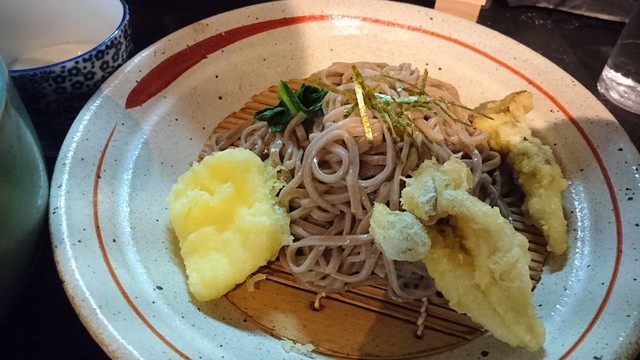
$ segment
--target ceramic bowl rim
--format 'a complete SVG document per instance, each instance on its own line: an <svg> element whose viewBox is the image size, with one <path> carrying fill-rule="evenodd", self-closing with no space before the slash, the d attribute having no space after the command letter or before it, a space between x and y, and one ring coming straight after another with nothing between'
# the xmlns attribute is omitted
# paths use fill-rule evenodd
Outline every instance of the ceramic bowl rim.
<svg viewBox="0 0 640 360"><path fill-rule="evenodd" d="M123 13L118 25L112 33L91 49L73 57L60 61L44 65L20 69L8 70L9 76L17 76L44 71L51 70L66 63L72 62L88 55L96 52L107 44L119 33L125 28L126 24L129 20L130 15L128 6L125 0L119 0L120 3L123 9Z"/></svg>

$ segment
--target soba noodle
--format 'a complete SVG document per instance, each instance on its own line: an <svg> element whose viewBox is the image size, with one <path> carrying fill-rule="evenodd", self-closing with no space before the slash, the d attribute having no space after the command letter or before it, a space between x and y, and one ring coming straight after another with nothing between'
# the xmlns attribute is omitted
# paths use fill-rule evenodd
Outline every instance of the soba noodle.
<svg viewBox="0 0 640 360"><path fill-rule="evenodd" d="M278 195L279 203L289 212L291 232L295 239L293 245L282 249L279 258L282 264L293 273L300 284L319 292L340 292L360 285L379 284L385 286L390 297L399 301L425 298L436 291L423 262L408 263L386 259L368 232L373 202L385 203L392 210L400 210L400 194L406 177L425 159L436 158L441 164L459 152L473 174L473 194L494 206L499 206L504 217L510 217L509 202L518 202L518 197L505 197L505 193L514 194L512 187L506 188L502 183L509 183L511 176L498 153L488 148L487 134L469 126L470 110L461 106L457 90L451 85L428 76L409 64L391 65L365 62L356 64L368 87L378 94L396 99L425 95L437 100L406 105L390 102L391 115L409 119L415 125L401 131L389 125L389 115L374 109L367 109L373 133L373 141L366 140L360 112L353 110L354 76L351 63L336 63L312 76L313 81L336 89L324 98L321 115L310 119L300 112L281 133L270 132L266 122L252 121L225 132L212 134L209 145L214 152L233 146L240 146L249 149L278 168L280 178L287 183Z"/></svg>

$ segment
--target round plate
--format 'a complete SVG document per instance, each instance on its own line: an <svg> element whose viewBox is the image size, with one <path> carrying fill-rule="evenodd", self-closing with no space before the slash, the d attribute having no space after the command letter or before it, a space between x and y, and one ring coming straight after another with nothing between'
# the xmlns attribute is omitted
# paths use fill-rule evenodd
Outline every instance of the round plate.
<svg viewBox="0 0 640 360"><path fill-rule="evenodd" d="M300 356L285 352L280 341L261 330L225 298L202 304L191 299L186 286L184 271L167 218L165 200L171 186L195 159L216 124L255 95L281 79L301 78L336 61L409 62L420 68L427 67L431 75L456 85L464 103L471 106L523 89L533 92L535 109L528 115L529 125L543 141L551 146L570 184L564 195L567 216L570 226L570 248L566 257L550 259L535 290L534 303L548 333L543 349L535 353L509 347L487 334L432 357L438 359L491 356L527 359L552 358L625 358L638 351L640 295L637 276L640 234L639 154L619 124L587 90L552 63L522 45L484 27L425 8L386 1L352 0L348 2L334 0L321 2L299 1L274 2L245 8L201 21L173 34L140 53L117 72L89 102L74 123L64 143L52 179L50 222L56 263L72 303L85 325L110 356L133 358L280 358ZM367 334L353 334L353 341L359 341Z"/></svg>

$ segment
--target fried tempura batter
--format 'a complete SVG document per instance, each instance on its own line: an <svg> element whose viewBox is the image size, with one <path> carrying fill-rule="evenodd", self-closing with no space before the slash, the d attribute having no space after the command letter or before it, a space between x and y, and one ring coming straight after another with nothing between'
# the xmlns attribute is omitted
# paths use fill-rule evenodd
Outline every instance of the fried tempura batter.
<svg viewBox="0 0 640 360"><path fill-rule="evenodd" d="M548 244L547 249L557 254L563 254L567 248L567 225L562 206L562 192L567 186L567 182L563 177L560 169L555 160L551 149L533 136L529 128L522 122L524 115L532 109L532 94L526 91L509 94L502 100L483 103L475 110L492 118L476 116L473 122L474 127L489 133L489 143L492 148L507 155L507 161L512 167L517 181L525 195L523 208L530 216L536 226L542 230Z"/></svg>
<svg viewBox="0 0 640 360"><path fill-rule="evenodd" d="M386 257L392 260L409 261L419 261L429 251L430 245L430 240L426 230L415 216L409 212L403 211L394 211L389 209L385 204L379 203L374 203L370 224L370 232L374 237L376 243Z"/></svg>
<svg viewBox="0 0 640 360"><path fill-rule="evenodd" d="M431 242L430 249L423 258L430 274L434 279L437 287L449 301L450 307L459 312L464 313L483 326L497 338L513 346L521 346L535 351L544 343L544 327L534 312L528 266L531 260L527 239L515 230L509 222L499 214L499 210L488 205L469 193L471 175L467 166L459 159L453 158L442 165L432 161L424 162L409 180L402 194L403 207L428 224L427 229ZM424 216L424 207L435 208L435 215ZM433 189L437 194L425 194L424 189Z"/></svg>

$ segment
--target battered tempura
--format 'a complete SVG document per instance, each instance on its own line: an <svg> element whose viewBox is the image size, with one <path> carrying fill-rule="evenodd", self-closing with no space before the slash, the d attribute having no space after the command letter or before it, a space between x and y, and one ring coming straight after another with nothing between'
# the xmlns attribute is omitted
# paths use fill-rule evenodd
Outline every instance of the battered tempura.
<svg viewBox="0 0 640 360"><path fill-rule="evenodd" d="M413 209L412 204L421 204L421 199L432 198L421 193L425 183L434 183L436 192L435 200L436 216L420 220L434 224L427 227L431 243L430 251L422 258L438 288L448 300L450 307L459 312L467 314L475 321L481 324L497 338L513 346L521 346L535 351L544 343L544 327L535 314L532 302L531 282L528 268L531 258L528 249L528 241L522 234L518 233L508 221L500 215L499 210L488 205L469 193L470 181L458 181L465 178L470 179L470 170L460 159L453 158L443 165L430 161L423 163L410 179L402 193L402 200L404 208L419 217L419 209Z"/></svg>
<svg viewBox="0 0 640 360"><path fill-rule="evenodd" d="M528 267L531 260L527 239L521 234L494 208L468 193L472 182L470 170L459 158L452 158L441 166L434 161L426 161L413 173L402 193L402 204L406 212L383 210L384 204L375 204L370 228L377 244L388 257L386 250L391 249L393 258L400 260L413 261L417 251L421 253L421 257L437 287L448 301L451 308L470 317L483 326L497 338L511 345L536 350L544 344L545 332L542 323L535 315ZM410 214L418 218L421 222L406 221ZM423 237L419 235L423 229L427 230ZM430 243L430 247L422 247L426 243ZM408 229L415 226L422 229Z"/></svg>
<svg viewBox="0 0 640 360"><path fill-rule="evenodd" d="M509 95L502 100L485 103L476 108L477 112L490 116L491 118L479 116L475 117L473 124L476 128L489 133L489 143L492 148L507 155L507 161L512 167L517 181L525 195L523 208L529 215L537 227L542 230L548 244L547 249L557 254L563 254L567 248L567 223L563 214L562 201L562 192L567 186L567 182L563 177L550 148L542 144L540 140L533 136L529 128L523 123L524 115L532 109L532 93L521 91Z"/></svg>

